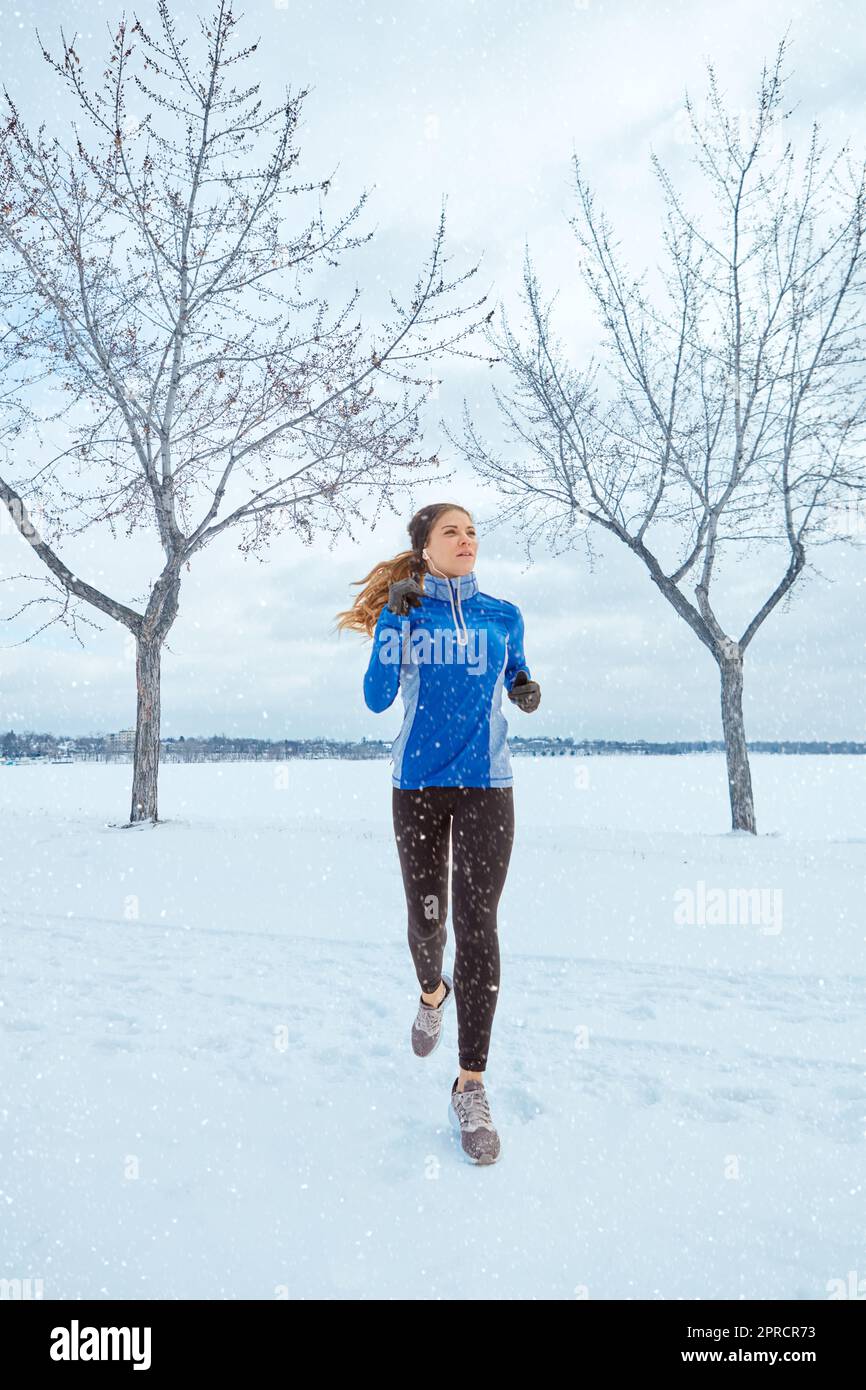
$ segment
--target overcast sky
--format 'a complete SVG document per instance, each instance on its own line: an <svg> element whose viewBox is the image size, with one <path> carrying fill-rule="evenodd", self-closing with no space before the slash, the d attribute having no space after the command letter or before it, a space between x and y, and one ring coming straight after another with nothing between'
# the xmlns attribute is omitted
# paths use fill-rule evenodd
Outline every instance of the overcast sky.
<svg viewBox="0 0 866 1390"><path fill-rule="evenodd" d="M304 104L304 169L321 177L339 163L334 206L349 207L364 187L371 191L363 226L377 235L350 263L358 283L408 291L430 248L443 193L448 195L448 245L456 268L483 258L478 291L515 308L527 238L546 293L560 290L558 327L579 365L597 345L599 331L577 277L570 158L576 152L636 271L655 259L659 245L659 200L650 152L692 186L684 138L684 92L702 101L709 57L732 109L749 108L762 71L790 23L790 96L799 103L795 134L817 116L834 151L847 138L861 155L866 145L866 35L856 3L575 3L571 0L440 0L436 3L287 3L239 7L242 37L262 40L253 65L267 102L278 102L285 85L314 88ZM352 581L407 544L406 522L428 500L457 499L472 510L481 540L476 572L481 590L515 601L524 614L528 663L542 687L542 706L531 719L507 709L511 732L595 738L719 738L719 680L709 655L656 591L642 566L615 543L603 547L593 574L580 550L553 559L535 548L530 565L515 534L494 526L498 500L456 457L438 426L439 415L456 422L464 395L492 432L489 369L452 361L430 419L424 452L438 451L450 478L405 497L402 512L328 550L326 542L307 550L288 533L257 559L244 559L228 531L184 572L179 614L163 659L162 730L165 736L223 733L268 737L395 737L402 714L401 701L378 717L365 709L360 685L371 645L356 634L333 635L334 616L353 597ZM772 615L749 649L745 695L749 738L864 738L866 662L865 551L839 545L812 552L819 571L800 583L788 611ZM85 608L102 632L82 626L83 647L57 625L23 642L46 618L33 607L14 623L0 623L0 727L84 734L129 727L135 716L134 666L127 631ZM39 51L33 25L50 48L78 31L78 51L101 63L122 4L41 0L39 5L0 8L0 72L27 120L66 134L70 107ZM114 542L108 530L93 530L61 547L72 570L127 603L140 605L162 553L140 534ZM721 618L758 607L767 594L767 574L736 567L721 588ZM0 576L40 568L4 515L0 536ZM0 584L0 614L7 615L41 586ZM154 32L156 6L145 1L137 13ZM208 5L175 10L188 21Z"/></svg>

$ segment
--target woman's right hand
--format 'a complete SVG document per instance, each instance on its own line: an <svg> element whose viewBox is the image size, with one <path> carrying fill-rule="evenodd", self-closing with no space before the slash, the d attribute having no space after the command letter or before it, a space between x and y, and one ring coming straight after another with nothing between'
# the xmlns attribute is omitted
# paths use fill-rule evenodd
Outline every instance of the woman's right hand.
<svg viewBox="0 0 866 1390"><path fill-rule="evenodd" d="M387 606L389 610L401 616L407 615L413 607L420 606L423 592L415 578L411 576L390 585Z"/></svg>

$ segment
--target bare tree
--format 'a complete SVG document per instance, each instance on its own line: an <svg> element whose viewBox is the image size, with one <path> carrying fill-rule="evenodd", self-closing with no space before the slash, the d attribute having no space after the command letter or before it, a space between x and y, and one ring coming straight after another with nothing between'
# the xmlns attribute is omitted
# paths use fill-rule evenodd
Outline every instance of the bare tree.
<svg viewBox="0 0 866 1390"><path fill-rule="evenodd" d="M345 253L373 236L350 234L368 195L327 226L322 207L334 177L297 183L297 130L305 89L264 110L255 85L236 89L232 73L258 46L236 47L233 7L225 0L201 27L205 55L196 67L163 0L156 36L124 20L116 29L101 85L88 90L74 36L56 61L38 40L53 73L67 85L95 130L93 149L74 125L69 149L58 139L29 133L8 93L0 191L0 299L9 330L2 341L8 373L48 375L60 406L49 416L29 401L30 426L49 437L62 418L66 435L49 456L32 461L16 448L14 472L4 468L0 494L21 534L44 564L51 594L24 604L48 602L77 638L78 600L128 627L136 642L137 716L130 822L157 819L161 650L178 612L182 569L199 550L233 527L245 552L256 552L286 528L309 545L316 534L350 533L365 504L394 509L393 492L419 481L418 470L437 470L438 459L419 457L420 408L433 386L432 365L441 355L478 356L460 344L477 328L480 300L464 304L455 292L478 268L448 277L444 201L431 252L404 304L390 293L390 317L369 334L361 325L358 284L334 310L304 277L328 275ZM140 611L72 573L59 554L58 538L106 522L115 537L121 520L129 537L138 526L158 539L164 561ZM300 219L295 211L302 194L314 194L315 210ZM50 536L31 524L37 506Z"/></svg>
<svg viewBox="0 0 866 1390"><path fill-rule="evenodd" d="M542 533L555 550L571 548L582 535L591 556L596 527L626 545L718 665L733 829L757 832L742 703L745 652L764 622L789 596L807 565L807 546L840 539L839 514L846 504L859 506L865 483L863 374L864 166L852 169L845 146L827 168L816 123L799 171L792 143L782 141L785 37L771 72L765 63L756 106L744 134L726 112L710 63L707 114L701 119L685 96L698 164L711 185L718 226L708 229L685 210L670 178L653 155L665 204L664 262L655 292L623 270L611 230L573 159L580 213L570 221L582 249L581 273L601 317L606 372L593 358L582 372L573 367L552 331L527 248L523 279L528 325L522 336L512 331L503 312L501 333L487 330L516 387L511 394L493 391L516 451L504 460L481 441L464 402L462 450L510 501L501 516L517 517L528 544ZM719 584L726 558L735 562L739 579L747 554L776 572L736 636L726 629L719 607L735 605Z"/></svg>

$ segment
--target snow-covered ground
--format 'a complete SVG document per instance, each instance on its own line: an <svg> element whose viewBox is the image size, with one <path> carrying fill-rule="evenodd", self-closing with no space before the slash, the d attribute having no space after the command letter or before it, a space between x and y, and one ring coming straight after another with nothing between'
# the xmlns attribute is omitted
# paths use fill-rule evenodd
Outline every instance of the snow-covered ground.
<svg viewBox="0 0 866 1390"><path fill-rule="evenodd" d="M456 1013L446 1013L444 1043L429 1060L414 1057L408 1037L419 994L406 941L405 903L391 824L390 766L386 761L163 766L158 827L113 828L129 811L128 766L0 766L1 977L0 982L0 1278L40 1280L43 1298L827 1299L837 1283L866 1292L866 758L753 756L759 836L731 835L722 756L706 756L514 760L517 836L499 915L503 976L486 1082L503 1149L499 1164L480 1169L462 1161L446 1108L456 1068Z"/></svg>

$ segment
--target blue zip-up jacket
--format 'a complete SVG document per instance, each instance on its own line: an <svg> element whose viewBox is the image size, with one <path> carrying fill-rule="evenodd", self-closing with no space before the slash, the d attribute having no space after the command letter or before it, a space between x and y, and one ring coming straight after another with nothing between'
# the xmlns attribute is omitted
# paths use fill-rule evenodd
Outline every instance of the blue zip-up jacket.
<svg viewBox="0 0 866 1390"><path fill-rule="evenodd" d="M420 789L429 786L507 787L513 785L506 720L502 712L502 689L510 691L520 669L532 676L524 654L524 623L516 604L480 592L474 571L450 580L425 573L422 601L403 618L383 606L373 637L373 648L364 680L364 698L369 709L380 713L391 706L400 688L405 709L402 727L391 748L392 784L397 788Z"/></svg>

